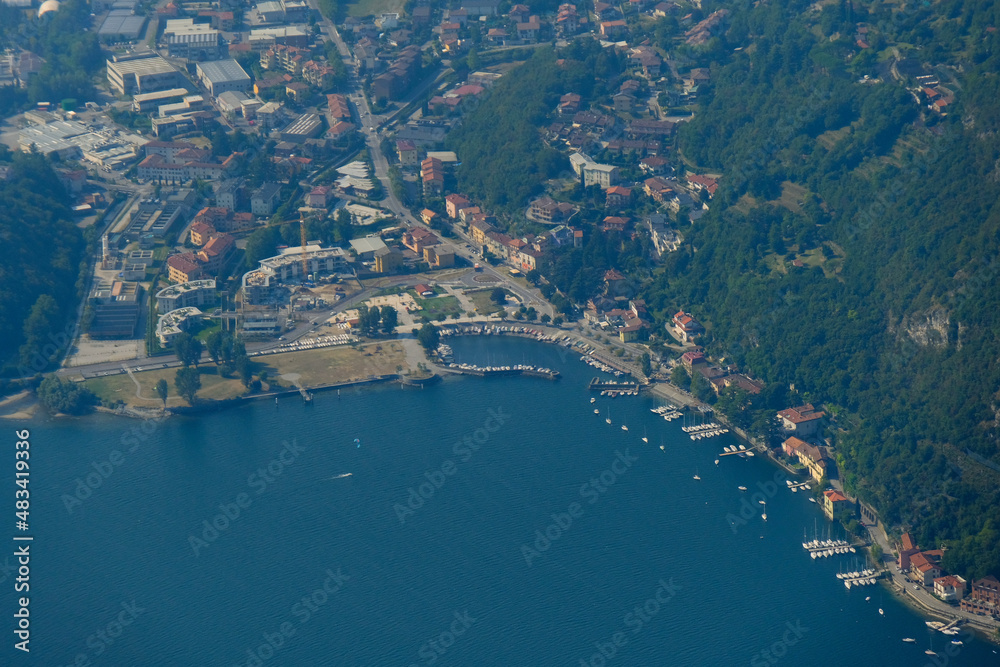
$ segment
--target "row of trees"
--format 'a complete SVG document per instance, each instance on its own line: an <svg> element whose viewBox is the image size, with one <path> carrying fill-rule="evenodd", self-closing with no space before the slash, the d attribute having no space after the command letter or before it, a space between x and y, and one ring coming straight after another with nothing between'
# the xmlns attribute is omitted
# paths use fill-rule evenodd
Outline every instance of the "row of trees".
<svg viewBox="0 0 1000 667"><path fill-rule="evenodd" d="M358 307L359 318L358 329L365 335L370 337L382 333L388 335L394 334L398 324L398 313L395 308L389 305L369 308L365 303Z"/></svg>

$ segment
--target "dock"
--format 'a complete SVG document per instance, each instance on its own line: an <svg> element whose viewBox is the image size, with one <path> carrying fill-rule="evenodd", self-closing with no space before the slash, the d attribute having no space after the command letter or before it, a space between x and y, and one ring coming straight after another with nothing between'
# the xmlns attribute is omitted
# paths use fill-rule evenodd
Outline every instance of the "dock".
<svg viewBox="0 0 1000 667"><path fill-rule="evenodd" d="M603 380L598 377L593 377L588 386L589 390L594 391L608 391L625 392L638 391L644 386L637 382L609 380Z"/></svg>

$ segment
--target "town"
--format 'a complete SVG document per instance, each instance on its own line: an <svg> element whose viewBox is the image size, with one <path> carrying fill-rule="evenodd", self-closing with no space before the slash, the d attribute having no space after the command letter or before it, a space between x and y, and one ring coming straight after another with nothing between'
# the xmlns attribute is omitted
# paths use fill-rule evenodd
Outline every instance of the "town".
<svg viewBox="0 0 1000 667"><path fill-rule="evenodd" d="M695 417L710 415L778 465L815 486L812 499L882 566L900 591L925 609L995 630L1000 619L1000 585L992 575L968 580L943 570L941 548L918 549L908 526L885 526L873 506L855 497L838 470L838 434L846 428L835 412L794 389L775 388L712 349L712 324L691 303L651 304L640 287L683 248L733 172L699 167L679 153L677 139L715 83L711 48L731 26L729 10L706 11L696 2L565 3L546 13L497 0L464 0L453 7L421 0L368 15L342 11L335 2L296 0L140 3L136 0L93 1L89 29L100 37L103 81L92 101L55 94L5 119L0 138L11 150L47 157L71 198L76 225L92 234L92 261L76 333L57 377L86 386L109 412L145 416L223 401L299 392L389 378L418 384L439 373L559 378L551 368L454 364L438 335L518 334L571 347L603 372L632 376L623 397L643 392L668 400ZM561 89L530 108L538 136L511 137L510 159L515 166L525 143L547 156L548 171L524 200L488 201L461 170L477 157L464 149L477 110L512 105L511 72L551 50L554 69L611 58L624 74L581 89ZM856 86L898 85L929 126L946 117L955 102L955 85L913 59L893 63L889 79L858 78ZM814 269L835 277L844 260L843 248L800 235L772 240L767 265L782 273ZM0 57L0 86L33 91L44 71L40 54L21 48ZM739 207L766 201L791 214L811 205L810 194L785 181L768 197L743 195ZM575 279L584 251L616 246L634 260ZM854 57L871 49L871 26L858 20L842 28L839 44ZM50 22L79 2L7 2Z"/></svg>

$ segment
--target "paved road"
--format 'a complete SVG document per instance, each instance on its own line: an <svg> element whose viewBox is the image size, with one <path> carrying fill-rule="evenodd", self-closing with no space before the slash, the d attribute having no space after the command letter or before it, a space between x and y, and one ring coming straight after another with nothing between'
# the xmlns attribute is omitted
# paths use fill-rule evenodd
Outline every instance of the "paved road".
<svg viewBox="0 0 1000 667"><path fill-rule="evenodd" d="M986 617L963 611L956 606L952 606L942 601L929 592L926 588L915 584L909 580L900 572L892 555L895 551L883 530L872 526L868 526L869 533L875 543L879 544L882 550L882 566L888 571L895 586L914 601L942 618L953 619L959 618L973 623L983 629L995 629L1000 628L1000 624Z"/></svg>

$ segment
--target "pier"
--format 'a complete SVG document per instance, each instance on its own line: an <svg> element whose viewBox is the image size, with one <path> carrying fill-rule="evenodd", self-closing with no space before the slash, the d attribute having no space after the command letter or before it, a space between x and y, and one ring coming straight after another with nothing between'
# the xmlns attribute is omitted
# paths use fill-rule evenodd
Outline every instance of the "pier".
<svg viewBox="0 0 1000 667"><path fill-rule="evenodd" d="M558 371L546 368L540 368L524 365L479 367L471 364L459 364L454 363L441 367L442 370L456 374L484 377L513 376L519 375L554 380L560 379L561 375Z"/></svg>
<svg viewBox="0 0 1000 667"><path fill-rule="evenodd" d="M589 390L594 391L637 392L643 387L637 382L620 381L612 380L603 380L597 377L593 377L588 386Z"/></svg>

